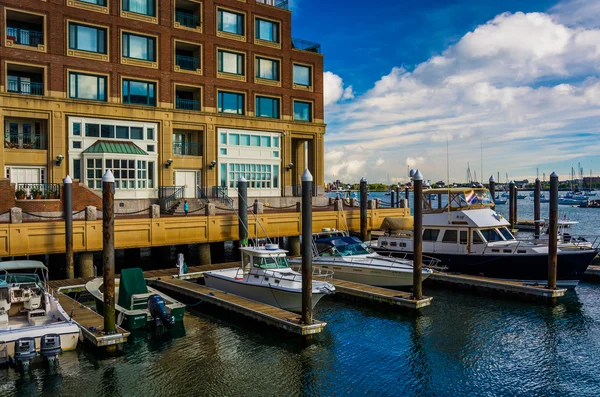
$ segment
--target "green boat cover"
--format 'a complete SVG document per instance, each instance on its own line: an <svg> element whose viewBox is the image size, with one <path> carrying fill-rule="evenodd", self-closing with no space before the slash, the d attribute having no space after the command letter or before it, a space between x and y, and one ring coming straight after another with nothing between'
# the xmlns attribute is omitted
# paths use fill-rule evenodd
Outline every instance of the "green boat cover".
<svg viewBox="0 0 600 397"><path fill-rule="evenodd" d="M132 295L137 294L148 294L148 289L145 280L143 272L141 268L128 268L126 269L122 269L120 276L119 293L118 305L130 310L133 309L132 304Z"/></svg>

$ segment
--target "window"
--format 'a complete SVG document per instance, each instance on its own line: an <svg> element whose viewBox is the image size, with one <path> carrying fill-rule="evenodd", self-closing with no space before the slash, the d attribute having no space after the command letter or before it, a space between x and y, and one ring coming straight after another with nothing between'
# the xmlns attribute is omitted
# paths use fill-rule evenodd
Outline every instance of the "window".
<svg viewBox="0 0 600 397"><path fill-rule="evenodd" d="M221 148L220 150L220 154L223 155L227 155L227 149L225 148Z"/></svg>
<svg viewBox="0 0 600 397"><path fill-rule="evenodd" d="M123 103L127 104L131 104L151 106L156 106L156 84L142 81L123 79L122 90Z"/></svg>
<svg viewBox="0 0 600 397"><path fill-rule="evenodd" d="M473 240L473 244L483 244L484 242L481 236L478 232L479 231L474 230L472 236Z"/></svg>
<svg viewBox="0 0 600 397"><path fill-rule="evenodd" d="M101 6L106 6L106 0L78 0L76 1L83 2L93 4Z"/></svg>
<svg viewBox="0 0 600 397"><path fill-rule="evenodd" d="M130 138L133 139L143 140L144 139L143 132L143 128L141 127L130 127Z"/></svg>
<svg viewBox="0 0 600 397"><path fill-rule="evenodd" d="M85 128L85 136L88 137L99 137L100 129L100 128L99 124L90 124L86 123Z"/></svg>
<svg viewBox="0 0 600 397"><path fill-rule="evenodd" d="M218 113L226 113L242 115L245 114L244 103L245 98L244 94L236 93L229 92L219 91L218 96Z"/></svg>
<svg viewBox="0 0 600 397"><path fill-rule="evenodd" d="M69 72L69 96L70 98L91 100L106 101L107 97L107 78L104 76L100 76L73 72Z"/></svg>
<svg viewBox="0 0 600 397"><path fill-rule="evenodd" d="M73 135L76 136L81 136L81 123L74 123L73 126Z"/></svg>
<svg viewBox="0 0 600 397"><path fill-rule="evenodd" d="M312 82L311 75L311 67L302 65L294 64L293 67L293 84L301 86L310 87Z"/></svg>
<svg viewBox="0 0 600 397"><path fill-rule="evenodd" d="M508 229L507 227L503 227L499 229L500 232L506 240L512 240L516 239L514 237Z"/></svg>
<svg viewBox="0 0 600 397"><path fill-rule="evenodd" d="M423 233L423 237L422 240L425 241L433 241L433 242L437 241L440 231L439 229L424 229Z"/></svg>
<svg viewBox="0 0 600 397"><path fill-rule="evenodd" d="M273 167L273 188L279 188L279 166L275 165Z"/></svg>
<svg viewBox="0 0 600 397"><path fill-rule="evenodd" d="M102 189L102 176L103 172L102 163L102 159L87 159L86 175L86 179L88 187L92 189L96 188L97 189Z"/></svg>
<svg viewBox="0 0 600 397"><path fill-rule="evenodd" d="M260 137L255 135L253 135L249 138L251 138L250 142L251 146L255 147L259 147L260 145Z"/></svg>
<svg viewBox="0 0 600 397"><path fill-rule="evenodd" d="M218 9L218 30L222 32L234 34L239 35L244 35L244 15L220 9Z"/></svg>
<svg viewBox="0 0 600 397"><path fill-rule="evenodd" d="M467 231L465 230L461 230L459 234L460 242L459 240L460 244L467 244Z"/></svg>
<svg viewBox="0 0 600 397"><path fill-rule="evenodd" d="M122 0L122 7L123 11L127 11L129 12L151 16L156 16L155 0Z"/></svg>
<svg viewBox="0 0 600 397"><path fill-rule="evenodd" d="M129 127L125 126L117 126L116 129L116 138L119 139L129 139Z"/></svg>
<svg viewBox="0 0 600 397"><path fill-rule="evenodd" d="M227 144L227 134L225 133L221 133L220 136L220 143L223 144Z"/></svg>
<svg viewBox="0 0 600 397"><path fill-rule="evenodd" d="M256 99L256 107L255 112L257 117L279 118L279 105L280 101L278 98L274 98L257 96ZM266 138L270 141L270 137L262 137L263 139ZM268 145L260 145L268 147L271 145L270 144Z"/></svg>
<svg viewBox="0 0 600 397"><path fill-rule="evenodd" d="M239 145L240 141L239 140L239 134L230 134L229 137L229 144L232 145Z"/></svg>
<svg viewBox="0 0 600 397"><path fill-rule="evenodd" d="M101 125L101 137L104 138L113 138L114 140L115 134L114 129L115 127L111 125Z"/></svg>
<svg viewBox="0 0 600 397"><path fill-rule="evenodd" d="M245 134L241 134L240 137L240 145L243 146L250 146L250 135Z"/></svg>
<svg viewBox="0 0 600 397"><path fill-rule="evenodd" d="M155 145L147 145L147 152L155 152Z"/></svg>
<svg viewBox="0 0 600 397"><path fill-rule="evenodd" d="M222 50L218 50L218 71L223 73L227 73L240 75L244 75L244 54L230 52Z"/></svg>
<svg viewBox="0 0 600 397"><path fill-rule="evenodd" d="M299 121L312 121L312 119L311 104L306 102L294 101L294 120Z"/></svg>
<svg viewBox="0 0 600 397"><path fill-rule="evenodd" d="M272 143L273 141L273 147L278 148L279 148L279 137L273 137Z"/></svg>
<svg viewBox="0 0 600 397"><path fill-rule="evenodd" d="M154 140L154 129L152 128L147 128L147 139L150 140Z"/></svg>
<svg viewBox="0 0 600 397"><path fill-rule="evenodd" d="M260 146L263 147L270 147L271 138L268 136L261 136L260 139Z"/></svg>
<svg viewBox="0 0 600 397"><path fill-rule="evenodd" d="M81 177L81 160L77 159L73 160L73 179L78 179L78 181Z"/></svg>
<svg viewBox="0 0 600 397"><path fill-rule="evenodd" d="M106 54L107 50L106 42L107 30L102 28L83 25L69 22L69 48L75 50L85 51L97 53Z"/></svg>
<svg viewBox="0 0 600 397"><path fill-rule="evenodd" d="M256 64L256 77L258 78L270 80L279 81L279 61L275 60L262 58L258 57Z"/></svg>
<svg viewBox="0 0 600 397"><path fill-rule="evenodd" d="M261 19L257 18L255 22L256 36L257 39L277 43L279 43L279 23L274 22Z"/></svg>
<svg viewBox="0 0 600 397"><path fill-rule="evenodd" d="M123 32L122 37L122 56L126 58L130 58L144 60L154 62L156 59L156 38Z"/></svg>
<svg viewBox="0 0 600 397"><path fill-rule="evenodd" d="M73 141L73 145L72 145L74 149L81 149L82 145L82 142L80 141Z"/></svg>
<svg viewBox="0 0 600 397"><path fill-rule="evenodd" d="M237 188L238 181L243 175L248 181L248 187L261 189L266 188L271 188L272 182L272 166L267 164L229 164L229 188Z"/></svg>
<svg viewBox="0 0 600 397"><path fill-rule="evenodd" d="M442 241L446 243L456 243L457 241L457 231L455 230L446 230L443 237Z"/></svg>
<svg viewBox="0 0 600 397"><path fill-rule="evenodd" d="M503 240L501 236L496 229L485 229L483 230L479 230L483 237L489 242L499 241L503 241Z"/></svg>

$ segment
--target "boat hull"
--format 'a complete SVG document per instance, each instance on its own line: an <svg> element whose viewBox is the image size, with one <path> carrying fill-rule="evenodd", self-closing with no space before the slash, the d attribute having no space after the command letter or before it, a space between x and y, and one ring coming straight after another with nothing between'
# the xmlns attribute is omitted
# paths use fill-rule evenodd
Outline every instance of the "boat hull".
<svg viewBox="0 0 600 397"><path fill-rule="evenodd" d="M548 277L548 254L533 254L521 255L517 254L501 255L424 253L427 255L440 260L442 266L447 267L448 271L466 274L483 276L493 278L520 281L532 284L546 284ZM575 288L583 276L586 270L597 254L597 250L574 250L572 251L562 251L558 253L557 274L557 285L566 288ZM376 249L380 252L395 255L394 251Z"/></svg>
<svg viewBox="0 0 600 397"><path fill-rule="evenodd" d="M130 311L126 310L120 310L118 305L115 305L116 321L118 325L129 331L149 327L153 324L153 320L150 314L147 310L134 310ZM173 316L176 322L182 322L185 314L185 307L179 307L171 309L169 307L165 307L166 311ZM103 313L103 301L96 299L96 309L99 313Z"/></svg>
<svg viewBox="0 0 600 397"><path fill-rule="evenodd" d="M301 291L296 292L288 291L272 287L268 284L249 284L225 277L221 277L205 272L204 279L207 287L223 291L252 300L293 312L302 312L302 295ZM319 293L313 291L312 298L313 309L321 298L327 294Z"/></svg>

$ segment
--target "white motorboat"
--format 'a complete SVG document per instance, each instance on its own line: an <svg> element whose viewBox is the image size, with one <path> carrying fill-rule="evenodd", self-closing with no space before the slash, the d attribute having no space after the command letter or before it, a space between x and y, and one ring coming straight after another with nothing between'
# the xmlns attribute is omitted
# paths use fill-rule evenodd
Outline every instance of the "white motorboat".
<svg viewBox="0 0 600 397"><path fill-rule="evenodd" d="M0 364L9 363L14 363L19 370L27 371L30 363L39 356L53 363L60 352L72 350L76 348L80 335L79 327L70 317L57 299L50 293L46 283L48 270L44 264L38 261L24 260L0 262Z"/></svg>
<svg viewBox="0 0 600 397"><path fill-rule="evenodd" d="M357 238L348 236L339 231L327 232L313 234L313 254L312 264L314 268L333 272L334 278L354 282L370 285L386 287L404 287L413 285L413 262L408 257L400 258L386 257L375 252L363 242ZM422 268L423 281L434 271L428 268ZM291 259L290 263L300 263L302 259Z"/></svg>
<svg viewBox="0 0 600 397"><path fill-rule="evenodd" d="M242 267L203 272L205 282L208 287L224 291L286 310L300 313L302 309L302 277L300 273L291 269L286 255L287 251L281 249L275 244L268 244L260 247L241 247L242 261ZM326 281L312 281L312 299L313 309L323 296L335 293L335 287ZM331 272L323 272L319 274L331 278Z"/></svg>

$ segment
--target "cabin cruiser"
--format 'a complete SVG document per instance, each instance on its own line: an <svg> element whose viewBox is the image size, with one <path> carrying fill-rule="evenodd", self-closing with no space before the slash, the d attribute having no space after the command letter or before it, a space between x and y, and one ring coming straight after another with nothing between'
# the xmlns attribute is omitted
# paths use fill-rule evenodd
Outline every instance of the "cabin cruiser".
<svg viewBox="0 0 600 397"><path fill-rule="evenodd" d="M401 258L386 257L375 252L358 238L349 236L345 232L324 230L313 235L313 255L312 264L314 268L326 271L333 271L334 278L342 280L383 287L404 287L413 285L413 263L408 254ZM422 280L426 279L434 271L428 268L422 268ZM438 264L436 259L423 260L430 265ZM301 263L301 259L291 259L290 263Z"/></svg>
<svg viewBox="0 0 600 397"><path fill-rule="evenodd" d="M493 204L489 191L483 188L454 188L424 191L423 228L423 253L440 259L449 271L524 282L532 284L547 284L548 243L533 240L517 241L509 229L510 223L491 208ZM560 244L558 250L557 284L561 287L574 288L582 278L585 271L599 251L586 245ZM377 246L378 252L403 254L413 250L413 239L411 233L388 229L387 235L380 237ZM444 207L433 208L427 194L447 195L448 199Z"/></svg>
<svg viewBox="0 0 600 397"><path fill-rule="evenodd" d="M79 326L73 321L59 302L49 291L47 284L48 268L38 261L24 260L0 262L0 364L15 364L18 370L27 371L31 362L39 355L50 363L54 363L58 354L63 351L75 350L80 336Z"/></svg>
<svg viewBox="0 0 600 397"><path fill-rule="evenodd" d="M247 247L240 247L242 259L242 267L203 272L205 282L208 287L220 290L293 312L302 312L302 274L291 269L286 255L287 251L279 248L277 244L266 244L265 246ZM313 309L323 296L335 293L335 287L326 281L312 281L312 299ZM332 272L321 272L317 274L327 278L332 276Z"/></svg>

